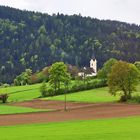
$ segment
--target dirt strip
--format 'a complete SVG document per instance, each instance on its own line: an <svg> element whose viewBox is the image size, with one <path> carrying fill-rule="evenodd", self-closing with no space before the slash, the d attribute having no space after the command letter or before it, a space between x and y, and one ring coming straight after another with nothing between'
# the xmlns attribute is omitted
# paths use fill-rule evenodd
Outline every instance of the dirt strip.
<svg viewBox="0 0 140 140"><path fill-rule="evenodd" d="M13 106L29 107L39 109L48 109L63 110L64 108L64 101L60 101L44 100L31 100L33 101L28 101L16 103L9 104ZM91 106L93 106L93 103L87 103L71 102L67 102L67 107L68 109L81 108Z"/></svg>
<svg viewBox="0 0 140 140"><path fill-rule="evenodd" d="M140 116L140 105L125 104L117 103L107 103L95 104L77 103L71 102L73 103L68 103L69 109L68 111L64 112L62 107L58 106L56 108L55 104L57 105L63 104L63 102L59 101L50 101L46 103L48 104L50 102L54 108L52 109L59 109L59 110L54 112L34 113L23 114L11 115L0 115L0 126L14 125L21 124L41 123L53 122L57 122L75 120L88 120L106 118L126 117L131 116ZM35 108L41 108L41 104L43 109L43 104L47 101L32 101L30 102L11 104L16 106L20 104L20 106L26 106L26 107L30 105L34 102L35 104L32 105L32 107L34 106ZM37 104L40 104L38 107L37 106ZM72 106L76 105L75 106L75 107ZM51 109L51 104L50 107Z"/></svg>

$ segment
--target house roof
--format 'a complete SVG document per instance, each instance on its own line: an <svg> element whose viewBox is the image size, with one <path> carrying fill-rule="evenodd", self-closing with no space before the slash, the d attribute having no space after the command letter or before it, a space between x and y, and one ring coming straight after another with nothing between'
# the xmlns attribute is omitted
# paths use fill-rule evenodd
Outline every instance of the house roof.
<svg viewBox="0 0 140 140"><path fill-rule="evenodd" d="M87 67L83 67L85 68L81 68L80 72L82 72L86 74L90 74L95 73L95 70L93 68Z"/></svg>

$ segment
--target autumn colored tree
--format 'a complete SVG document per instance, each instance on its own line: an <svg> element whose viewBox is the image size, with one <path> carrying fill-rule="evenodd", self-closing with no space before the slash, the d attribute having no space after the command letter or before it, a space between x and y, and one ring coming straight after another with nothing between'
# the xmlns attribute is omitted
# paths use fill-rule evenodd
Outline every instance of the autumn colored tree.
<svg viewBox="0 0 140 140"><path fill-rule="evenodd" d="M78 67L67 64L67 67L68 71L73 79L75 79L78 74L79 70Z"/></svg>
<svg viewBox="0 0 140 140"><path fill-rule="evenodd" d="M139 74L140 74L138 69L135 66L135 65L122 61L119 61L113 65L111 71L111 72L108 77L108 80L109 92L113 95L121 94L122 95L121 98L122 101L128 101L126 100L131 98L131 96L132 92L136 90L136 87L139 82Z"/></svg>
<svg viewBox="0 0 140 140"><path fill-rule="evenodd" d="M134 64L140 71L140 61L136 61Z"/></svg>

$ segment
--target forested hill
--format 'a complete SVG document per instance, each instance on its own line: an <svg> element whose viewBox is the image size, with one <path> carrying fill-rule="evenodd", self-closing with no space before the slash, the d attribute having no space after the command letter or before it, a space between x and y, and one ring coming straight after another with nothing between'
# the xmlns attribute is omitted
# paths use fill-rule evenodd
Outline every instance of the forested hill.
<svg viewBox="0 0 140 140"><path fill-rule="evenodd" d="M59 14L51 16L47 14L35 13L36 12L23 11L7 7L0 6L0 82L12 82L15 76L19 74L27 68L31 68L34 72L40 70L44 67L49 65L56 61L63 61L70 64L74 65L81 66L89 65L89 61L93 53L94 53L98 61L98 66L101 66L107 59L112 57L129 61L129 62L133 62L140 59L140 27L135 25L131 25L126 23L114 21L93 19L89 17L83 17L79 15L67 16L68 15Z"/></svg>

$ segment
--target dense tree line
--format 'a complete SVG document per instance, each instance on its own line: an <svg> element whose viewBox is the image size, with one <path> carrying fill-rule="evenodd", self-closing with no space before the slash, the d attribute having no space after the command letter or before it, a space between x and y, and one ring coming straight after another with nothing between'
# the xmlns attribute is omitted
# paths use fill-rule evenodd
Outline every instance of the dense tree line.
<svg viewBox="0 0 140 140"><path fill-rule="evenodd" d="M134 62L140 60L140 27L138 26L116 21L104 20L100 20L88 17L83 17L80 15L74 15L70 16L61 14L55 14L51 16L47 14L38 13L38 12L23 11L7 7L0 6L0 71L0 82L4 82L11 83L15 77L24 71L30 68L34 72L41 70L43 67L48 66L57 61L62 61L68 64L75 65L80 67L89 65L89 61L93 53L95 54L98 61L98 66L101 67L105 61L112 57L130 62Z"/></svg>

